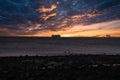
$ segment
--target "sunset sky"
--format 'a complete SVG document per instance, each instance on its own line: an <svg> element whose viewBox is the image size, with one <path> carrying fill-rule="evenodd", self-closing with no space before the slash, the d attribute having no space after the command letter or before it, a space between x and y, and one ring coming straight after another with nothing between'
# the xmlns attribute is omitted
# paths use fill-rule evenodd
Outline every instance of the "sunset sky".
<svg viewBox="0 0 120 80"><path fill-rule="evenodd" d="M45 36L58 35L58 34L64 37L77 37L81 36L94 37L92 36L101 37L107 35L115 36L116 37L120 37L120 0L0 0L0 36Z"/></svg>

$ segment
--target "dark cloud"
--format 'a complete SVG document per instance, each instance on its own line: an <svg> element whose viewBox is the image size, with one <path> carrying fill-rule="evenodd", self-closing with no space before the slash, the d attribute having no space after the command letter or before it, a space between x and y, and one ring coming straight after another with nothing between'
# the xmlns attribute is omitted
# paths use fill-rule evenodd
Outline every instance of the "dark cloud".
<svg viewBox="0 0 120 80"><path fill-rule="evenodd" d="M103 3L98 4L96 9L99 11L107 9L112 7L113 6L119 5L120 4L120 0L106 0L102 2Z"/></svg>
<svg viewBox="0 0 120 80"><path fill-rule="evenodd" d="M119 20L120 18L120 0L65 0L67 1L63 0L0 0L0 28L6 28L10 30L14 30L19 31L18 35L21 31L22 33L20 34L26 33L28 34L32 32L35 32L43 30L53 30L53 31L65 28L77 24L82 24L87 25L102 22L106 21ZM74 16L78 16L79 17L74 17ZM16 34L18 33L17 32L15 32Z"/></svg>

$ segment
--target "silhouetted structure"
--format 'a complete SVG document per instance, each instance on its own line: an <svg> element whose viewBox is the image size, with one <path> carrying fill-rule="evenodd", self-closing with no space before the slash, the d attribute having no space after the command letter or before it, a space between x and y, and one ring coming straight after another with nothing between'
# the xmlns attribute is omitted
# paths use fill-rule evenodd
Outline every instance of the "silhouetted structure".
<svg viewBox="0 0 120 80"><path fill-rule="evenodd" d="M109 35L104 36L107 38L108 38L112 37Z"/></svg>
<svg viewBox="0 0 120 80"><path fill-rule="evenodd" d="M60 38L62 36L58 35L52 35L52 38Z"/></svg>

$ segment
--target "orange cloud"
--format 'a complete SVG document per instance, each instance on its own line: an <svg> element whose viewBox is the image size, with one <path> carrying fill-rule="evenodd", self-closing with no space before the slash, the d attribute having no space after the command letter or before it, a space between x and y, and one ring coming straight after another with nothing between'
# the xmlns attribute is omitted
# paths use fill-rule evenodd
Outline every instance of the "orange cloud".
<svg viewBox="0 0 120 80"><path fill-rule="evenodd" d="M58 7L55 5L50 6L52 7L46 7L42 6L41 8L37 9L42 12L48 12L52 11Z"/></svg>
<svg viewBox="0 0 120 80"><path fill-rule="evenodd" d="M56 16L58 14L54 13L48 15L44 14L40 17L42 17L42 19L47 20L52 17Z"/></svg>
<svg viewBox="0 0 120 80"><path fill-rule="evenodd" d="M81 19L85 17L91 18L96 16L98 14L85 14L81 15L75 15L70 17L71 19L76 20Z"/></svg>
<svg viewBox="0 0 120 80"><path fill-rule="evenodd" d="M34 31L34 30L38 30L42 29L41 25L42 27L42 24L31 24L30 26L23 30L26 30L24 31L28 33Z"/></svg>

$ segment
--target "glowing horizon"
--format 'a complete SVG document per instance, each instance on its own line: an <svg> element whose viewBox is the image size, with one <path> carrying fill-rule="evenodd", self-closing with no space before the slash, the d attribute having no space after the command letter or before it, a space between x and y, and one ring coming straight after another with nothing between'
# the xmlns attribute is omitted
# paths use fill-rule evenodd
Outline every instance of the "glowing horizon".
<svg viewBox="0 0 120 80"><path fill-rule="evenodd" d="M118 29L120 21L119 20L115 20L117 21L106 22L94 24L85 26L81 25L76 25L70 28L67 28L63 30L53 31L47 30L42 32L42 31L36 33L32 35L23 35L26 36L35 36L40 37L38 36L43 37L51 37L53 35L61 35L61 37L105 37L106 35L110 35L112 37L120 37L120 31L119 33L120 29ZM20 36L24 36L22 35L17 35ZM116 25L117 26L114 25L115 23Z"/></svg>
<svg viewBox="0 0 120 80"><path fill-rule="evenodd" d="M81 36L90 37L96 36L94 37L102 37L106 35L110 35L114 37L120 37L120 1L118 0L97 0L99 1L93 0L88 3L88 1L86 0L40 0L35 1L33 0L19 0L21 1L15 0L1 0L0 3L1 10L0 11L0 36L44 36L42 37L46 36L50 37L52 35L60 35L63 37L77 37Z"/></svg>

